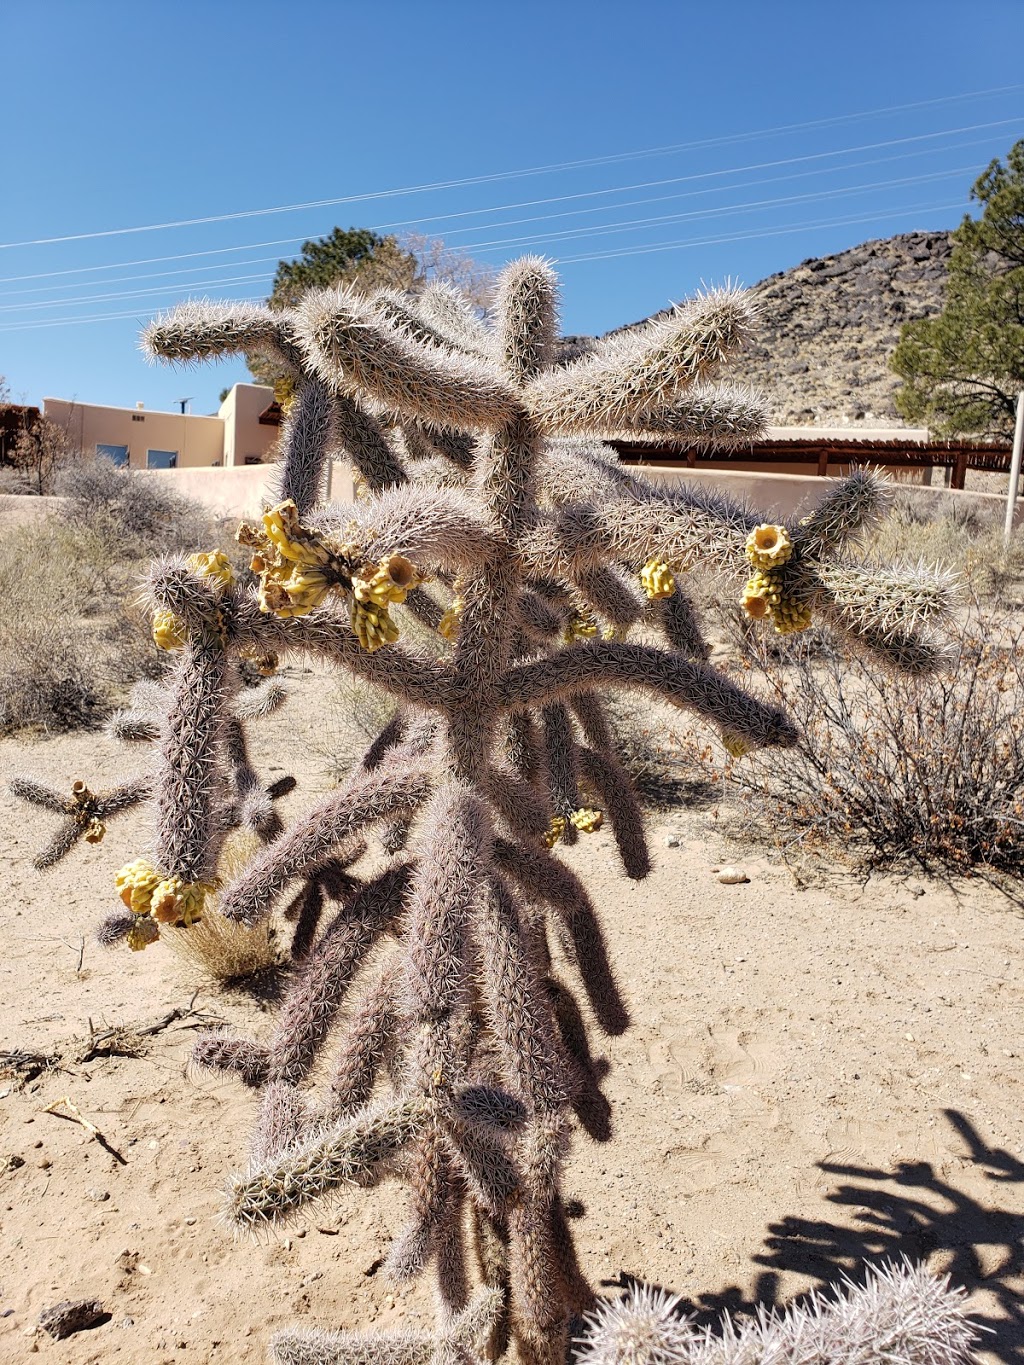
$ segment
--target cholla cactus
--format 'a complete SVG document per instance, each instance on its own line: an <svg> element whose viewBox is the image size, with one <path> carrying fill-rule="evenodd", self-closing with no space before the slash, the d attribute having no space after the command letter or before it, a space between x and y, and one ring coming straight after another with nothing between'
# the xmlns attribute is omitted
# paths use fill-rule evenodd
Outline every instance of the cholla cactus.
<svg viewBox="0 0 1024 1365"><path fill-rule="evenodd" d="M197 1044L196 1062L229 1072L261 1093L249 1168L231 1181L228 1213L243 1228L283 1218L310 1200L396 1172L409 1184L408 1219L387 1260L398 1280L433 1269L441 1324L437 1340L286 1336L277 1342L277 1361L477 1360L513 1342L525 1362L562 1361L570 1316L590 1307L594 1296L576 1259L559 1183L573 1115L597 1138L609 1132L581 1009L551 957L554 936L604 1032L618 1034L629 1024L588 891L554 851L608 821L628 876L642 878L651 867L641 811L617 756L602 697L609 688L637 690L685 709L718 731L732 751L795 741L791 720L710 668L697 613L680 585L687 570L708 562L742 579L760 519L707 490L658 489L621 467L600 440L620 434L678 437L727 448L756 435L765 417L759 398L715 378L754 325L750 303L739 291L712 292L564 367L555 364L556 282L546 263L528 257L503 272L489 330L449 290L417 300L320 290L289 314L242 306L187 305L147 329L148 350L173 361L269 348L297 380L275 506L239 532L259 580L255 589L215 572L215 558L159 564L150 577L151 604L181 640L170 696L119 723L126 738L160 738L151 857L121 873L127 906L103 932L151 939L161 912L183 924L213 891L224 830L246 818L266 845L234 883L218 890L220 913L250 925L272 914L290 889L297 965L274 1033L263 1042L212 1034ZM238 660L312 654L390 693L399 709L346 781L282 830L246 758ZM939 656L921 626L948 606L947 583L844 567L834 556L880 508L883 487L864 474L842 482L802 526L792 528L780 599L799 598L891 663L922 667ZM351 459L367 488L352 507L320 506L321 476L334 449ZM362 876L356 866L375 828L387 856ZM429 643L408 647L399 639L408 613L427 627ZM318 1096L309 1084L315 1065L334 1048L330 1083Z"/></svg>
<svg viewBox="0 0 1024 1365"><path fill-rule="evenodd" d="M679 1310L679 1301L663 1292L643 1286L632 1288L620 1301L605 1304L592 1316L576 1357L580 1365L752 1365L755 1361L778 1365L932 1365L970 1365L977 1336L964 1308L965 1293L921 1267L906 1263L869 1269L863 1287L848 1282L833 1301L816 1294L782 1314L760 1312L756 1318L738 1322L725 1318L718 1333L698 1329Z"/></svg>

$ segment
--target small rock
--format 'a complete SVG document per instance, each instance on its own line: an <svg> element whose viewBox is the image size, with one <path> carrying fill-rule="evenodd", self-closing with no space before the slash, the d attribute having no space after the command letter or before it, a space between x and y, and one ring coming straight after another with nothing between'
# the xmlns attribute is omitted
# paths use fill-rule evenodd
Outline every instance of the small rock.
<svg viewBox="0 0 1024 1365"><path fill-rule="evenodd" d="M75 1333L92 1327L109 1317L100 1301L96 1300L82 1300L78 1301L64 1301L42 1312L39 1319L39 1326L55 1339L63 1339Z"/></svg>
<svg viewBox="0 0 1024 1365"><path fill-rule="evenodd" d="M110 1196L109 1192L103 1189L93 1187L87 1190L87 1197L95 1202L104 1202L109 1200Z"/></svg>
<svg viewBox="0 0 1024 1365"><path fill-rule="evenodd" d="M722 884L738 884L750 882L749 876L740 868L729 866L720 869L717 874L717 881Z"/></svg>
<svg viewBox="0 0 1024 1365"><path fill-rule="evenodd" d="M7 1157L5 1164L5 1169L9 1172L19 1169L25 1165L25 1158L17 1154L12 1154Z"/></svg>
<svg viewBox="0 0 1024 1365"><path fill-rule="evenodd" d="M187 1217L184 1221L186 1226L192 1226L196 1224L197 1220L195 1217Z"/></svg>
<svg viewBox="0 0 1024 1365"><path fill-rule="evenodd" d="M665 837L665 846L672 848L679 847L681 843L680 835L675 834L670 834Z"/></svg>

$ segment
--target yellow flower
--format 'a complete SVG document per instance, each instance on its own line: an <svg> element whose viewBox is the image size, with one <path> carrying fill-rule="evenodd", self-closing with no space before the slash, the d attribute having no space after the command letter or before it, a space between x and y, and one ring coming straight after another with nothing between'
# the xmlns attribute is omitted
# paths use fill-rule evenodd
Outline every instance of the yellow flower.
<svg viewBox="0 0 1024 1365"><path fill-rule="evenodd" d="M414 566L406 557L400 554L394 554L380 560L376 569L368 578L361 575L352 579L353 595L362 603L386 607L391 603L403 603L409 590L417 586L422 580Z"/></svg>
<svg viewBox="0 0 1024 1365"><path fill-rule="evenodd" d="M581 611L574 614L568 621L565 634L566 642L570 643L576 640L584 640L596 637L598 630L598 623L593 614L588 611Z"/></svg>
<svg viewBox="0 0 1024 1365"><path fill-rule="evenodd" d="M791 556L793 547L786 528L782 525L765 523L757 526L749 535L746 542L746 551L748 559L758 568L767 569L778 568L785 564Z"/></svg>
<svg viewBox="0 0 1024 1365"><path fill-rule="evenodd" d="M162 880L161 876L148 860L139 858L121 868L115 875L115 884L124 905L136 915L143 916L149 913L153 891Z"/></svg>
<svg viewBox="0 0 1024 1365"><path fill-rule="evenodd" d="M676 581L671 569L666 562L658 558L652 558L643 567L640 573L641 586L650 600L671 597L676 592Z"/></svg>
<svg viewBox="0 0 1024 1365"><path fill-rule="evenodd" d="M186 643L185 624L173 613L164 609L158 609L153 612L152 634L155 644L161 649L170 651L181 647Z"/></svg>
<svg viewBox="0 0 1024 1365"><path fill-rule="evenodd" d="M187 927L201 920L205 898L211 888L201 883L187 883L176 877L170 877L161 881L152 891L151 913L156 922Z"/></svg>
<svg viewBox="0 0 1024 1365"><path fill-rule="evenodd" d="M224 591L234 584L234 573L227 557L221 550L203 553L197 553L188 557L187 563L190 570L201 577L208 578Z"/></svg>
<svg viewBox="0 0 1024 1365"><path fill-rule="evenodd" d="M388 613L386 606L379 607L372 604L364 604L353 597L350 610L351 626L361 645L367 652L373 652L384 645L394 642L399 638L399 629Z"/></svg>
<svg viewBox="0 0 1024 1365"><path fill-rule="evenodd" d="M551 824L549 828L542 837L546 847L550 849L561 839L565 831L566 822L563 816L555 816L552 820Z"/></svg>
<svg viewBox="0 0 1024 1365"><path fill-rule="evenodd" d="M602 827L604 816L601 810L590 808L581 808L574 811L570 816L570 820L577 830L583 833L594 833Z"/></svg>
<svg viewBox="0 0 1024 1365"><path fill-rule="evenodd" d="M140 951L150 944L158 940L160 936L158 925L148 916L138 917L127 934L127 942L132 951Z"/></svg>

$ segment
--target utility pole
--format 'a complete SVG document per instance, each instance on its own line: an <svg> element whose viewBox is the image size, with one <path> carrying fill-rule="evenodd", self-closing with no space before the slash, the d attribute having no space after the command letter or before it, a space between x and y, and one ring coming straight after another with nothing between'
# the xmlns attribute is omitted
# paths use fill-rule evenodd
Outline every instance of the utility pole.
<svg viewBox="0 0 1024 1365"><path fill-rule="evenodd" d="M1017 396L1015 427L1004 533L1004 545L1008 546L1012 535L1015 505L1017 500L1022 461L1022 454L1024 454L1024 389Z"/></svg>

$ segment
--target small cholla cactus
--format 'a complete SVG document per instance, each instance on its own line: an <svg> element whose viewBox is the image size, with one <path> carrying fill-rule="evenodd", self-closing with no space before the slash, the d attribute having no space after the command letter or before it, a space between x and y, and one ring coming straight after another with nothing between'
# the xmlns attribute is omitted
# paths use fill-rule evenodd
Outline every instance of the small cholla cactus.
<svg viewBox="0 0 1024 1365"><path fill-rule="evenodd" d="M491 329L454 292L364 297L342 288L314 292L293 312L195 303L154 322L145 335L151 354L175 361L269 351L294 379L274 505L238 537L252 552L255 589L233 580L215 553L157 565L149 580L150 603L179 661L167 694L145 695L113 727L123 739L159 741L153 849L118 874L124 907L106 921L101 937L143 948L167 921L187 926L215 895L220 914L249 925L281 910L294 924L295 967L275 1029L265 1041L208 1034L194 1057L260 1093L249 1167L230 1182L228 1216L246 1229L287 1217L312 1199L398 1171L409 1185L408 1217L386 1260L397 1281L432 1271L441 1321L435 1338L286 1333L274 1345L277 1362L476 1361L514 1349L536 1365L563 1361L571 1316L591 1308L595 1296L577 1259L560 1185L572 1122L605 1139L609 1124L577 991L605 1034L620 1034L629 1022L587 889L554 850L608 825L627 875L642 879L651 868L641 809L618 755L603 696L627 688L670 702L718 732L732 754L795 742L792 720L711 668L699 615L678 577L704 563L736 576L767 575L745 598L780 629L811 608L890 666L926 670L944 656L925 628L949 608L950 583L931 574L848 566L838 556L884 505L884 486L868 473L842 480L798 528L766 526L746 508L704 489L656 488L619 463L602 438L675 438L725 449L749 441L765 421L761 399L716 377L755 323L750 301L737 290L711 292L565 366L556 363L556 280L545 262L527 257L502 272ZM248 661L310 654L391 694L398 708L346 781L284 828L247 755L246 721L279 701L273 678L245 699ZM255 829L265 846L230 885L217 886L223 836L236 824ZM365 486L354 506L322 506L327 458L341 448ZM72 817L55 843L63 851L85 826L60 800L22 783L21 794ZM383 855L360 868L371 832L378 832Z"/></svg>
<svg viewBox="0 0 1024 1365"><path fill-rule="evenodd" d="M631 1288L621 1300L604 1304L589 1318L587 1335L579 1342L576 1358L580 1365L756 1365L896 1365L970 1365L977 1336L964 1308L965 1292L950 1286L948 1279L932 1275L923 1267L906 1263L869 1269L863 1287L848 1282L833 1300L816 1293L783 1313L760 1312L755 1318L743 1320L724 1319L718 1332L698 1329L679 1309L679 1300L660 1290L642 1286Z"/></svg>

